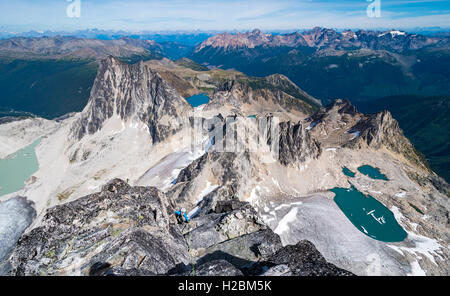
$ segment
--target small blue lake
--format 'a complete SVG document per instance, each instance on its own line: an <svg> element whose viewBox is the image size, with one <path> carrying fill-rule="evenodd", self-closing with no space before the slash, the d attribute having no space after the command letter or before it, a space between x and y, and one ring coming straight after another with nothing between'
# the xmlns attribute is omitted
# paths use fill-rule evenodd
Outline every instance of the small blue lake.
<svg viewBox="0 0 450 296"><path fill-rule="evenodd" d="M355 227L367 236L380 241L389 242L396 242L403 241L407 236L406 232L398 223L395 218L393 213L381 203L371 196L366 196L355 188L352 186L349 188L339 188L337 187L329 190L336 194L334 200L338 206Z"/></svg>
<svg viewBox="0 0 450 296"><path fill-rule="evenodd" d="M256 119L257 116L255 115L249 115L248 118L252 119Z"/></svg>
<svg viewBox="0 0 450 296"><path fill-rule="evenodd" d="M199 95L194 95L190 97L186 98L186 101L194 108L208 103L210 100L209 96L206 94L197 94Z"/></svg>
<svg viewBox="0 0 450 296"><path fill-rule="evenodd" d="M355 173L346 167L342 167L344 168L342 170L345 175L353 178L355 175Z"/></svg>
<svg viewBox="0 0 450 296"><path fill-rule="evenodd" d="M35 150L40 141L40 138L30 145L24 148L19 150L3 159L0 159L0 196L12 193L18 191L24 187L24 182L33 174L38 170L39 166Z"/></svg>
<svg viewBox="0 0 450 296"><path fill-rule="evenodd" d="M358 168L358 171L363 174L368 176L373 179L377 179L384 180L388 181L389 180L385 175L380 172L379 168L375 168L369 165L363 165Z"/></svg>

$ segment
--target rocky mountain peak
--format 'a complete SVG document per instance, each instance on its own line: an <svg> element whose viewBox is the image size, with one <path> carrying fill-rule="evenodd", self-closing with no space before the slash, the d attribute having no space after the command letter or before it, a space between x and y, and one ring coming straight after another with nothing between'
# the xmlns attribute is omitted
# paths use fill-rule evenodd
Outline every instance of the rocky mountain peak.
<svg viewBox="0 0 450 296"><path fill-rule="evenodd" d="M383 147L403 155L410 161L416 165L423 168L427 167L426 161L421 153L417 151L404 134L399 126L398 121L394 119L389 111L385 110L378 113L362 117L361 118L356 125L351 128L350 132L354 132L360 135L350 142L348 146L360 148L366 146L376 149L379 149Z"/></svg>
<svg viewBox="0 0 450 296"><path fill-rule="evenodd" d="M182 123L182 115L192 107L156 72L142 62L132 65L127 64L114 57L110 56L106 59L101 61L88 104L82 112L79 119L74 123L71 130L74 137L80 139L87 134L93 134L100 130L107 120L115 116L124 122L141 123L147 126L154 142L164 139L169 133L175 131Z"/></svg>
<svg viewBox="0 0 450 296"><path fill-rule="evenodd" d="M262 31L258 29L254 29L251 33L251 35L258 36L259 36L264 33L260 32Z"/></svg>

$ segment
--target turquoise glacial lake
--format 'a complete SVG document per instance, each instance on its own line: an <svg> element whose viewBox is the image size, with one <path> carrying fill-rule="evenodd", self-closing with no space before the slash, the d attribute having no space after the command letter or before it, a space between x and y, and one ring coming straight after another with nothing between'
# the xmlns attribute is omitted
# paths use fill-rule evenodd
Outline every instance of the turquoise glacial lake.
<svg viewBox="0 0 450 296"><path fill-rule="evenodd" d="M363 165L358 168L358 171L365 175L366 175L373 179L379 179L388 181L389 179L385 176L387 175L382 174L378 168L375 168L369 165Z"/></svg>
<svg viewBox="0 0 450 296"><path fill-rule="evenodd" d="M355 173L346 167L342 167L344 168L342 170L345 175L353 178L355 175Z"/></svg>
<svg viewBox="0 0 450 296"><path fill-rule="evenodd" d="M16 192L24 187L24 182L33 174L38 170L39 166L35 150L40 141L40 138L30 145L24 148L19 150L3 159L0 159L0 196Z"/></svg>
<svg viewBox="0 0 450 296"><path fill-rule="evenodd" d="M352 186L349 188L334 188L330 190L336 194L334 200L338 206L356 228L366 235L374 239L385 242L399 242L404 240L407 236L406 232L398 223L395 218L393 213L381 203L371 196L366 196L355 188Z"/></svg>
<svg viewBox="0 0 450 296"><path fill-rule="evenodd" d="M190 97L186 98L186 101L194 108L208 103L210 100L209 96L205 94L197 94L199 95L194 95Z"/></svg>

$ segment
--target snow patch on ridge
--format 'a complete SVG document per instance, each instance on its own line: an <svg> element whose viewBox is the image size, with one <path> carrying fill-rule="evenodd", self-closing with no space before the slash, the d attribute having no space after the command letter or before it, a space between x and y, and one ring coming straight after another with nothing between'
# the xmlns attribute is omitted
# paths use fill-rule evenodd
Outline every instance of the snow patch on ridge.
<svg viewBox="0 0 450 296"><path fill-rule="evenodd" d="M208 195L208 194L212 192L217 188L220 186L218 185L212 185L211 182L208 181L205 188L202 190L197 199L197 203L203 200L204 197Z"/></svg>
<svg viewBox="0 0 450 296"><path fill-rule="evenodd" d="M425 256L432 262L437 265L434 255L435 256L442 258L440 254L437 253L442 247L437 240L422 236L409 231L405 230L408 234L407 239L414 243L414 247L399 246L388 244L386 245L404 256L404 251L415 254L417 257L421 254ZM394 215L396 220L404 227L404 217L397 207L393 206L390 209Z"/></svg>
<svg viewBox="0 0 450 296"><path fill-rule="evenodd" d="M279 222L278 225L274 231L276 233L280 235L290 229L289 224L290 223L295 222L297 219L297 214L298 210L297 207L293 207Z"/></svg>

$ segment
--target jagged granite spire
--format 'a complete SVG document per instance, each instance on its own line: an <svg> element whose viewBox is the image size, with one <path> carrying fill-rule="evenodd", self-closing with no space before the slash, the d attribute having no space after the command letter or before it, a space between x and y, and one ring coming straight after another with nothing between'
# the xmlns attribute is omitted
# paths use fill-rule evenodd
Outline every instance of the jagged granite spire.
<svg viewBox="0 0 450 296"><path fill-rule="evenodd" d="M183 120L182 115L192 107L156 72L149 68L142 62L132 65L127 64L111 56L101 61L88 104L82 112L80 118L72 125L71 134L78 140L89 134L93 134L101 129L106 120L116 115L124 121L139 121L147 125L154 143L166 138L172 132L179 128Z"/></svg>
<svg viewBox="0 0 450 296"><path fill-rule="evenodd" d="M384 147L392 151L402 154L413 163L421 167L428 168L427 162L421 153L415 149L411 143L405 136L399 125L397 120L394 119L389 111L385 110L378 113L362 117L361 120L351 129L359 132L359 136L350 142L347 146L350 147L360 148L367 145L369 147L376 149Z"/></svg>

